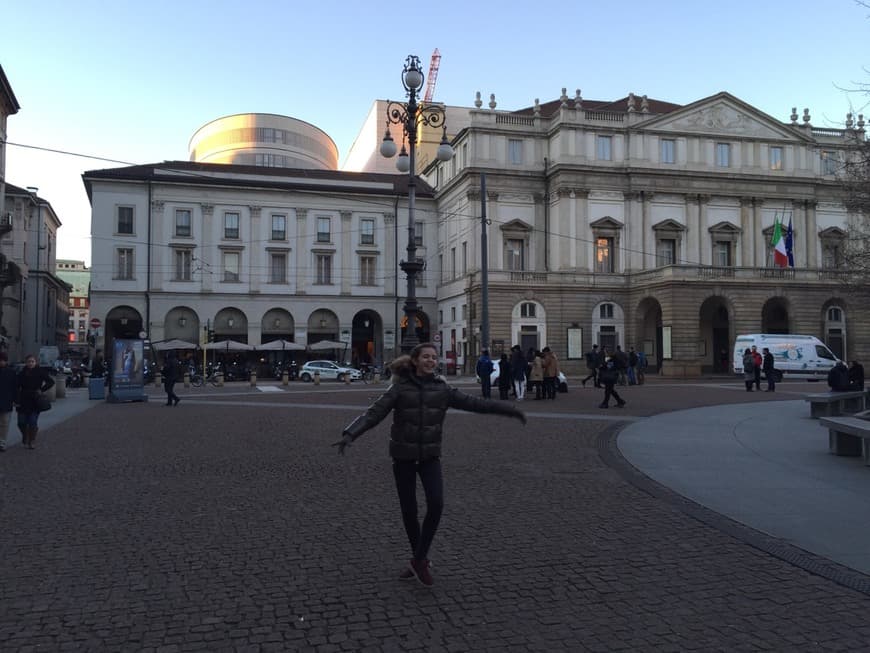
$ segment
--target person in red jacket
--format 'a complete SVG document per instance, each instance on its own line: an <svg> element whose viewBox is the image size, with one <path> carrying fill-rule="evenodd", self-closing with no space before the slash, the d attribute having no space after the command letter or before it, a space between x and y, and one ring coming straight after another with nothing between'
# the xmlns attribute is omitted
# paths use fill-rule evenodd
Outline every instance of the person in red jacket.
<svg viewBox="0 0 870 653"><path fill-rule="evenodd" d="M757 348L754 344L751 348L751 352L754 364L754 383L756 391L760 391L761 370L763 365L763 357L757 350Z"/></svg>

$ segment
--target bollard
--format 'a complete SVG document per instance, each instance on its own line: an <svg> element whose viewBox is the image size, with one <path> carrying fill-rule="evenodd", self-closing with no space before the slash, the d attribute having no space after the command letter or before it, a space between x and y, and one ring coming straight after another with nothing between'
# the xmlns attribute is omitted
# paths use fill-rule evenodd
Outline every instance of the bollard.
<svg viewBox="0 0 870 653"><path fill-rule="evenodd" d="M315 370L313 379L314 385L319 385L320 383L320 375L319 371Z"/></svg>
<svg viewBox="0 0 870 653"><path fill-rule="evenodd" d="M190 374L186 371L183 377L183 384L185 388L189 388L190 386Z"/></svg>
<svg viewBox="0 0 870 653"><path fill-rule="evenodd" d="M224 376L222 373L218 373L217 375L216 373L217 385L219 387L223 387L224 385Z"/></svg>
<svg viewBox="0 0 870 653"><path fill-rule="evenodd" d="M154 378L154 385L159 388L161 385L162 378L160 372L156 372Z"/></svg>
<svg viewBox="0 0 870 653"><path fill-rule="evenodd" d="M282 374L282 385L286 387L289 383L289 373L285 370Z"/></svg>
<svg viewBox="0 0 870 653"><path fill-rule="evenodd" d="M257 377L256 372L251 372L250 377L250 386L252 387L256 387L257 383Z"/></svg>
<svg viewBox="0 0 870 653"><path fill-rule="evenodd" d="M66 381L69 375L63 374L59 374L56 379L55 387L56 389L56 398L65 398L66 394Z"/></svg>

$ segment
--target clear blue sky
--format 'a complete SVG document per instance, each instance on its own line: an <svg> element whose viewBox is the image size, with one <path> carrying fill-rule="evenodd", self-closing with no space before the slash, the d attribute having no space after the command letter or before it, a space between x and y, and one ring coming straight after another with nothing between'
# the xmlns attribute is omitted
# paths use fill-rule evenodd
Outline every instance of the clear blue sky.
<svg viewBox="0 0 870 653"><path fill-rule="evenodd" d="M220 116L246 111L285 114L313 123L334 138L343 161L374 99L402 99L401 68L408 53L418 54L426 67L436 46L442 56L434 99L453 105L471 106L478 89L486 99L494 92L500 109L515 110L557 98L565 86L572 97L578 87L587 99L617 99L630 92L676 103L688 103L724 90L785 122L793 106L810 109L815 126L841 126L850 107L869 115L866 95L841 91L869 81L870 10L851 0L735 0L725 3L631 0L614 3L559 0L550 3L458 1L378 4L324 0L312 3L252 0L245 4L223 0L68 2L35 0L6 5L0 61L22 107L8 122L9 141L138 163L188 159L188 141L198 127ZM21 187L37 186L62 219L57 256L90 261L90 210L80 175L85 170L115 167L113 163L8 146L6 180Z"/></svg>

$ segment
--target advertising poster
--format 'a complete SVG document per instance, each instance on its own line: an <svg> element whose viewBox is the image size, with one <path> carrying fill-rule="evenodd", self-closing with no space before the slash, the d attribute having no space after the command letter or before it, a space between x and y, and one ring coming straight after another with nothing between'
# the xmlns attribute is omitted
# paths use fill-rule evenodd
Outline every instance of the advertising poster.
<svg viewBox="0 0 870 653"><path fill-rule="evenodd" d="M111 384L110 401L140 401L144 399L144 341L136 339L114 339L112 349L112 356L110 373L111 377Z"/></svg>

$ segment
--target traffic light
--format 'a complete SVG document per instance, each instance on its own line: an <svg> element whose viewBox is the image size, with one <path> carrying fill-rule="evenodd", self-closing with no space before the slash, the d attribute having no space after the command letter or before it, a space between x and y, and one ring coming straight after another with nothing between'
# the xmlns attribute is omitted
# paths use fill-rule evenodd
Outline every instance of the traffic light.
<svg viewBox="0 0 870 653"><path fill-rule="evenodd" d="M209 343L214 342L215 332L214 330L209 329L208 332L208 341Z"/></svg>

